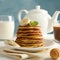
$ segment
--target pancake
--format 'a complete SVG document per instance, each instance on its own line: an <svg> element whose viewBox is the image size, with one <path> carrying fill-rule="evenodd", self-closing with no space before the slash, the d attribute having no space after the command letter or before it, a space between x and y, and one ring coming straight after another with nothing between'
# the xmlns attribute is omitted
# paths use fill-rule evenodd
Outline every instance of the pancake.
<svg viewBox="0 0 60 60"><path fill-rule="evenodd" d="M23 43L28 43L26 44L33 43L39 43L44 41L41 40L36 40L38 41L34 40L19 40L16 42Z"/></svg>
<svg viewBox="0 0 60 60"><path fill-rule="evenodd" d="M42 40L43 42L43 38L28 38L24 37L26 38L22 38L18 37L20 38L17 37L17 40L25 40L23 41L28 40L28 41L33 40L33 41L36 40L37 41L38 40Z"/></svg>
<svg viewBox="0 0 60 60"><path fill-rule="evenodd" d="M42 47L43 45L43 43L39 43L41 44L27 44L29 45L25 44L20 44L20 46L25 47Z"/></svg>
<svg viewBox="0 0 60 60"><path fill-rule="evenodd" d="M35 27L29 26L31 27L27 26L19 26L18 30L26 29L30 29L28 30L32 29L36 30L34 29L40 29L40 26L33 26Z"/></svg>
<svg viewBox="0 0 60 60"><path fill-rule="evenodd" d="M15 42L19 44L20 46L25 47L40 47L44 45L43 42L43 38L42 33L40 27L41 26L19 26L18 29L17 34L17 38Z"/></svg>

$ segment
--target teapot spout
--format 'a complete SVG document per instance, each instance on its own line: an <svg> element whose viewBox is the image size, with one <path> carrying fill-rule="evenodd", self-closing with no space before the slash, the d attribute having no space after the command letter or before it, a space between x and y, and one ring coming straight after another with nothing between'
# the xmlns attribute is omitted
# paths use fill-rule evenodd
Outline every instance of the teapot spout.
<svg viewBox="0 0 60 60"><path fill-rule="evenodd" d="M50 19L48 23L48 27L47 31L48 29L48 33L53 31L53 26L55 22L56 24L58 17L58 16L60 13L60 11L56 11L53 15L51 19L51 21Z"/></svg>

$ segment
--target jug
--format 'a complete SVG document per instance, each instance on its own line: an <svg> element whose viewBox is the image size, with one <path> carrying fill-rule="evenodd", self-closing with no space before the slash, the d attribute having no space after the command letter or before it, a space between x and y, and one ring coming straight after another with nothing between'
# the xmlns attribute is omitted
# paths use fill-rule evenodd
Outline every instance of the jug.
<svg viewBox="0 0 60 60"><path fill-rule="evenodd" d="M57 22L58 15L60 14L60 11L56 11L52 17L48 14L48 11L40 8L40 6L36 6L36 9L35 9L28 11L26 9L22 10L19 11L18 15L19 23L21 20L21 16L22 12L25 12L26 14L27 15L23 18L28 18L32 20L35 20L39 22L39 26L41 26L41 30L43 34L44 35L52 31L53 31L53 26L54 22Z"/></svg>

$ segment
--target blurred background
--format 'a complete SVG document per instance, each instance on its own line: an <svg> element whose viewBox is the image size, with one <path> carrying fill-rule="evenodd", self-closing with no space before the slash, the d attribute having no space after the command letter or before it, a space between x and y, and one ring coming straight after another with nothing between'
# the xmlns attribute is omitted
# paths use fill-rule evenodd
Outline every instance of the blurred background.
<svg viewBox="0 0 60 60"><path fill-rule="evenodd" d="M0 0L0 15L10 15L14 16L15 26L15 34L16 32L19 24L18 19L18 13L21 9L25 9L29 10L34 9L36 5L40 5L42 9L48 10L48 12L52 17L53 13L57 10L60 10L60 0ZM57 19L60 20L60 18Z"/></svg>

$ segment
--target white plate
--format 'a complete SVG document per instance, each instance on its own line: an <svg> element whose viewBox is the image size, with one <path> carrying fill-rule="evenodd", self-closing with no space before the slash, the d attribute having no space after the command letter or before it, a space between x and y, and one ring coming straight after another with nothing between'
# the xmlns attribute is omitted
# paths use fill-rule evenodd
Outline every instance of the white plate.
<svg viewBox="0 0 60 60"><path fill-rule="evenodd" d="M6 46L4 47L15 49L19 50L17 51L22 50L33 51L37 51L46 49L50 49L58 47L59 45L52 40L48 39L44 39L44 46L42 47L33 48L21 47L20 48L11 46Z"/></svg>
<svg viewBox="0 0 60 60"><path fill-rule="evenodd" d="M53 37L50 36L49 38L45 38L44 41L44 46L43 47L31 48L23 47L17 48L19 47L15 47L11 46L13 47L9 46L5 46L3 42L1 43L0 44L1 47L2 45L9 48L22 50L33 51L37 51L46 49L50 49L58 47L59 45L52 40L54 39L50 39ZM47 37L48 37L48 36L47 35Z"/></svg>
<svg viewBox="0 0 60 60"><path fill-rule="evenodd" d="M14 48L22 50L35 51L39 50L48 49L54 48L58 46L59 45L52 40L46 39L44 39L44 46L42 47L32 48L22 47L18 48L16 47L12 47Z"/></svg>

